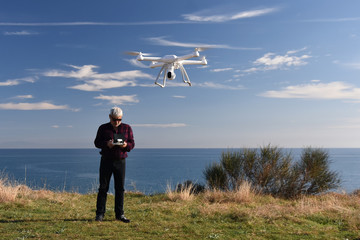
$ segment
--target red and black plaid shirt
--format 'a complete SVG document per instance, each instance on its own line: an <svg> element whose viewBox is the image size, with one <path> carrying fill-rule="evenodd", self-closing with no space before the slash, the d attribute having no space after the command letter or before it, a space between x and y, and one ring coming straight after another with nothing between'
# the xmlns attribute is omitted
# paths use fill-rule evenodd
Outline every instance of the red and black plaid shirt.
<svg viewBox="0 0 360 240"><path fill-rule="evenodd" d="M126 152L129 152L134 148L135 144L132 130L130 125L122 123L118 126L118 131L116 132L110 122L100 126L97 133L94 143L96 147L101 149L100 154L106 159L114 159L112 160L125 158L128 156ZM124 140L127 144L126 148L122 148L118 146L114 146L111 150L107 145L107 141L114 139L114 133L120 133L124 136Z"/></svg>

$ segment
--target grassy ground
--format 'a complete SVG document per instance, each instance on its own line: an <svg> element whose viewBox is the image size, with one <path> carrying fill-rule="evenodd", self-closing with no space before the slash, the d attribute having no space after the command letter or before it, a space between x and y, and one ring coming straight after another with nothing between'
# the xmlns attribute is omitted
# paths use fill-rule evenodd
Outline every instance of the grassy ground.
<svg viewBox="0 0 360 240"><path fill-rule="evenodd" d="M286 200L254 194L249 187L232 193L208 192L195 196L185 190L180 193L171 192L152 196L147 196L135 193L127 193L125 199L125 212L127 217L131 219L131 223L127 224L115 220L113 209L114 197L110 195L108 199L107 213L103 222L94 221L95 214L96 194L87 194L83 195L75 193L53 192L45 190L34 191L24 186L3 186L0 180L0 239L172 239L321 239L360 239L360 194L329 194L313 197L306 197L296 200Z"/></svg>

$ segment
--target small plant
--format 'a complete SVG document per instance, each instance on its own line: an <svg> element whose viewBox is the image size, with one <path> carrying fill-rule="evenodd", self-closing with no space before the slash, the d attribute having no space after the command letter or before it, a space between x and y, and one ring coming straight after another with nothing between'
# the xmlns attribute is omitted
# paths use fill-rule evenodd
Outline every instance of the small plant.
<svg viewBox="0 0 360 240"><path fill-rule="evenodd" d="M228 175L226 171L223 167L223 166L217 163L213 163L213 164L207 167L206 168L203 173L208 184L211 189L214 189L225 190L229 189L228 182Z"/></svg>
<svg viewBox="0 0 360 240"><path fill-rule="evenodd" d="M303 194L312 195L320 193L338 187L340 181L337 173L329 170L329 155L326 151L319 149L305 148L302 153L300 160L294 163L291 154L285 152L279 148L268 145L259 149L243 149L239 151L232 152L228 151L222 153L220 163L214 163L205 169L204 175L208 185L211 189L236 191L244 182L249 182L254 190L266 194L288 198L292 198L297 197Z"/></svg>
<svg viewBox="0 0 360 240"><path fill-rule="evenodd" d="M176 186L176 190L177 192L181 192L184 189L190 189L190 190L192 194L197 194L201 193L205 191L205 186L201 184L197 183L194 183L190 180L188 180L183 183L184 184L179 184Z"/></svg>

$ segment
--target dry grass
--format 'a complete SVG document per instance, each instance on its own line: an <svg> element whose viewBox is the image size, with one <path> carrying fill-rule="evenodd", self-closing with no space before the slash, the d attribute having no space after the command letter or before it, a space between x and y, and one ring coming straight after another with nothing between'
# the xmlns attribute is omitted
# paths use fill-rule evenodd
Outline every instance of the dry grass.
<svg viewBox="0 0 360 240"><path fill-rule="evenodd" d="M171 188L170 184L168 184L167 187L166 194L168 198L172 201L182 200L183 201L189 201L193 200L195 196L194 195L192 192L193 185L191 183L189 186L181 187L182 188L178 191L173 191Z"/></svg>
<svg viewBox="0 0 360 240"><path fill-rule="evenodd" d="M7 176L0 176L0 203L19 202L23 202L41 199L47 199L58 202L62 202L66 201L68 193L64 193L66 192L60 194L49 190L43 189L37 190L33 190L26 186L22 184L18 184L18 183L14 181L10 181Z"/></svg>
<svg viewBox="0 0 360 240"><path fill-rule="evenodd" d="M229 192L227 193L214 192L204 194L204 205L200 207L200 212L205 215L210 216L218 214L227 214L241 218L245 216L250 218L277 219L291 219L299 217L309 217L317 215L319 216L335 218L340 222L345 221L350 229L360 229L360 195L348 194L329 193L317 196L305 196L297 200L286 200L263 195L254 195L244 201L242 198L234 197L237 194ZM208 194L212 197L209 199Z"/></svg>
<svg viewBox="0 0 360 240"><path fill-rule="evenodd" d="M236 191L226 191L226 192L218 190L206 191L204 195L204 199L209 202L212 203L230 203L228 202L236 203L240 203L253 202L255 197L257 196L257 195L253 189L252 190L251 184L247 182L243 182L238 188Z"/></svg>
<svg viewBox="0 0 360 240"><path fill-rule="evenodd" d="M205 216L228 215L238 219L242 219L247 218L251 219L256 218L272 220L281 219L293 219L299 217L311 218L314 216L322 216L325 218L338 219L347 223L349 229L360 229L360 196L359 191L352 194L340 193L329 193L316 196L304 196L296 200L288 200L277 198L267 195L257 194L248 183L244 183L235 191L227 191L227 192L216 190L211 191L209 190L197 195L192 193L192 185L182 188L178 191L172 191L168 184L166 195L169 200L173 202L177 202L176 206L180 208L186 205L193 205L197 209L199 213ZM46 199L55 202L64 203L80 197L80 194L61 192L55 192L47 190L33 190L24 185L18 184L10 181L6 178L0 176L0 203L16 202L25 204L40 199ZM161 205L165 204L162 201Z"/></svg>
<svg viewBox="0 0 360 240"><path fill-rule="evenodd" d="M178 192L171 191L169 187L166 195L172 201L186 201L190 202L194 200L198 202L197 207L200 213L206 216L222 215L227 214L237 218L259 218L273 220L282 218L289 219L300 217L310 218L314 216L319 216L335 218L340 222L345 221L350 229L360 229L360 196L359 191L353 194L339 193L330 193L314 196L304 196L296 200L289 200L277 198L267 195L257 194L248 183L244 183L235 191L208 190L201 194L197 195L192 194L190 190L191 186Z"/></svg>
<svg viewBox="0 0 360 240"><path fill-rule="evenodd" d="M23 185L19 185L15 183L10 182L7 178L3 177L1 178L0 179L0 203L9 202L14 202L18 196L18 195L22 193L23 194L27 192L29 188Z"/></svg>

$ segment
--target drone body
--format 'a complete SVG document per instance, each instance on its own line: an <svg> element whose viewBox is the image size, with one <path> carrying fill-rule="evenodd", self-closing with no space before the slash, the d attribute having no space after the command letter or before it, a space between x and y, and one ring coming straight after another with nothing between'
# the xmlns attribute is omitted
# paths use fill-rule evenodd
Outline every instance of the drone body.
<svg viewBox="0 0 360 240"><path fill-rule="evenodd" d="M192 54L181 56L171 55L167 55L163 57L146 57L144 53L138 52L129 52L126 54L137 56L137 61L150 61L151 63L149 67L154 68L161 67L160 71L155 81L155 84L163 88L164 88L166 84L166 80L171 80L175 79L176 75L174 71L180 69L181 74L183 82L191 86L191 83L187 73L183 65L207 65L207 61L205 57L200 60L188 60L188 59L200 56L199 52L205 49L203 48L195 48L195 50ZM163 73L163 79L162 84L158 82L159 78Z"/></svg>

